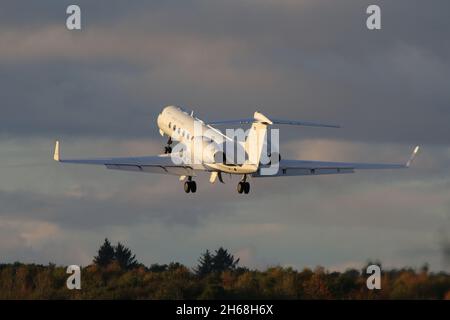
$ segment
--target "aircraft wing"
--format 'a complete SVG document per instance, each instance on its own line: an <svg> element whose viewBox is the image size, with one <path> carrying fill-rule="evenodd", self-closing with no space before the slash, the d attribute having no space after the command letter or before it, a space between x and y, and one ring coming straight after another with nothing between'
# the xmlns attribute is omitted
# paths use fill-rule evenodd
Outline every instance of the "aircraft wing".
<svg viewBox="0 0 450 320"><path fill-rule="evenodd" d="M403 164L368 163L337 162L312 161L304 160L281 160L279 163L279 170L273 175L266 175L260 170L264 168L269 168L269 166L261 166L257 173L253 174L254 177L288 176L318 175L327 174L337 174L352 173L356 170L375 169L398 169L409 168L420 147L416 146L408 161Z"/></svg>
<svg viewBox="0 0 450 320"><path fill-rule="evenodd" d="M182 164L181 160L175 162L173 158L178 156L171 154L165 154L154 156L132 157L121 157L78 159L61 159L60 156L59 142L57 140L54 155L54 160L63 163L79 164L102 165L109 169L129 171L154 173L167 174L181 176L195 176L195 171L207 171L207 169L201 165L188 165ZM174 163L181 163L180 166Z"/></svg>

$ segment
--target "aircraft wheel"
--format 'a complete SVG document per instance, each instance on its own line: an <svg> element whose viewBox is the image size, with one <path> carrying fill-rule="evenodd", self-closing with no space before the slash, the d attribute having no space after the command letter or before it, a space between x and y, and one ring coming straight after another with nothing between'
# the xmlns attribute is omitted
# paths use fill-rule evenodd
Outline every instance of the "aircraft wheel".
<svg viewBox="0 0 450 320"><path fill-rule="evenodd" d="M244 182L243 184L244 186L244 190L243 190L245 194L248 194L250 190L250 186L249 182Z"/></svg>
<svg viewBox="0 0 450 320"><path fill-rule="evenodd" d="M190 181L190 189L192 193L195 193L197 189L196 182L194 181Z"/></svg>
<svg viewBox="0 0 450 320"><path fill-rule="evenodd" d="M191 185L189 181L186 181L184 184L184 190L187 194L188 193L191 191Z"/></svg>
<svg viewBox="0 0 450 320"><path fill-rule="evenodd" d="M245 192L244 191L244 184L242 181L238 183L237 189L239 193Z"/></svg>
<svg viewBox="0 0 450 320"><path fill-rule="evenodd" d="M165 154L170 154L172 152L172 148L169 146L165 146L164 151Z"/></svg>
<svg viewBox="0 0 450 320"><path fill-rule="evenodd" d="M237 186L237 190L239 194L242 194L243 193L245 188L244 186L244 182L239 182Z"/></svg>

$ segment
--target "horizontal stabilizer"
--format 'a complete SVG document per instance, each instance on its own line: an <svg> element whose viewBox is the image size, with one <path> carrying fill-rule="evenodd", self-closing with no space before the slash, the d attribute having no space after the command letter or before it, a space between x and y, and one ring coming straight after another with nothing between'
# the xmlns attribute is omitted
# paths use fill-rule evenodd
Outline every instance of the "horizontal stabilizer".
<svg viewBox="0 0 450 320"><path fill-rule="evenodd" d="M210 125L222 125L245 124L251 124L257 121L263 122L268 124L291 125L303 126L318 127L336 128L340 128L339 125L319 123L315 122L303 121L288 120L278 119L269 119L261 114L262 113L255 112L255 118L247 118L231 120L215 121L211 121L207 123Z"/></svg>
<svg viewBox="0 0 450 320"><path fill-rule="evenodd" d="M339 125L329 124L318 123L314 122L300 121L287 120L277 119L272 119L273 124L292 125L304 126L319 127L336 128L340 128L340 126Z"/></svg>

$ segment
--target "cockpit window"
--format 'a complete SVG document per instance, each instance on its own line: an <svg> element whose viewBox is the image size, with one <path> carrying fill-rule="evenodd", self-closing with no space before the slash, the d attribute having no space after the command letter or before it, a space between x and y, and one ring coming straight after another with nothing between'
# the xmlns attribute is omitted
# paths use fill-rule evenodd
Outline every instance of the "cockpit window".
<svg viewBox="0 0 450 320"><path fill-rule="evenodd" d="M168 127L171 128L171 122L169 122Z"/></svg>

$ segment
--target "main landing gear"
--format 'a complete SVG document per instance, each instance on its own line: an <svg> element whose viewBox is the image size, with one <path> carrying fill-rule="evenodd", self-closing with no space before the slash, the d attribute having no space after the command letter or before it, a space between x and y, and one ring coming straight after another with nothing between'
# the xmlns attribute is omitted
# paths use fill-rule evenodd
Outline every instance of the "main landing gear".
<svg viewBox="0 0 450 320"><path fill-rule="evenodd" d="M239 194L243 194L242 193L248 194L250 190L250 186L249 182L246 181L246 176L245 174L243 180L240 181L237 186L237 190Z"/></svg>
<svg viewBox="0 0 450 320"><path fill-rule="evenodd" d="M196 182L192 180L192 179L190 176L189 178L184 184L184 190L187 194L188 193L190 192L195 193L197 189Z"/></svg>
<svg viewBox="0 0 450 320"><path fill-rule="evenodd" d="M166 154L170 154L172 151L172 146L171 148L172 142L173 142L171 138L169 138L169 139L166 146L164 148L164 153Z"/></svg>

